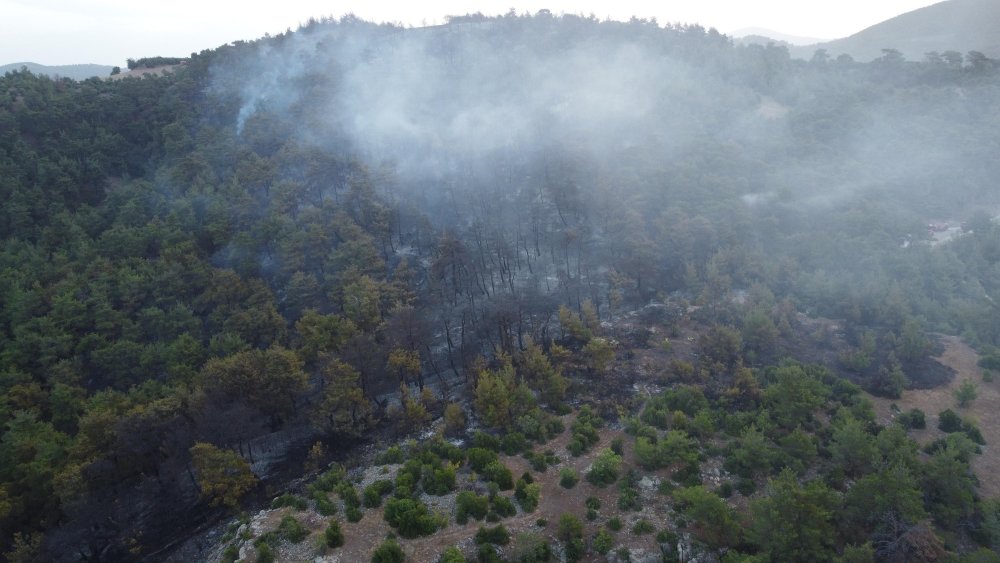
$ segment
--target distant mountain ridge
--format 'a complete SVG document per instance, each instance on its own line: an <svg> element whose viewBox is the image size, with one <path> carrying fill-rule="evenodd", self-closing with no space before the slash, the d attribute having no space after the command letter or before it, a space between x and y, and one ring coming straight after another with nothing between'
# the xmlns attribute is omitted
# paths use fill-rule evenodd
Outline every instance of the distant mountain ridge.
<svg viewBox="0 0 1000 563"><path fill-rule="evenodd" d="M756 43L762 40L774 42L780 44L787 44L793 46L798 46L813 45L826 41L825 39L810 37L804 37L792 35L761 27L747 27L728 33L739 42L748 43Z"/></svg>
<svg viewBox="0 0 1000 563"><path fill-rule="evenodd" d="M76 80L82 80L93 77L108 77L114 67L109 65L89 64L57 65L50 66L31 62L19 62L4 65L0 65L0 75L26 68L33 73L37 75L47 75L52 77L56 76L70 78Z"/></svg>
<svg viewBox="0 0 1000 563"><path fill-rule="evenodd" d="M1000 58L1000 0L948 0L897 16L845 38L792 49L793 56L809 58L816 49L824 48L833 57L846 53L859 61L870 61L882 55L882 49L889 48L898 50L909 60L923 60L926 52L954 50L964 54L970 51L979 51L991 58Z"/></svg>

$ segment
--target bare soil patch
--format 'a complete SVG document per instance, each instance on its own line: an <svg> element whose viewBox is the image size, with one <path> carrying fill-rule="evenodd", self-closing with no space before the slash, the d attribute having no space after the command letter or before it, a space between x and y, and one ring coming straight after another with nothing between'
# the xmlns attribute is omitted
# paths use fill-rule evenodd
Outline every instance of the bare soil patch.
<svg viewBox="0 0 1000 563"><path fill-rule="evenodd" d="M977 365L979 357L977 352L954 336L942 336L943 351L935 360L942 365L955 371L955 375L948 384L931 389L913 389L905 391L900 399L894 400L870 396L875 406L876 414L880 423L889 424L893 417L891 406L894 402L903 412L916 408L924 411L928 428L921 430L910 430L910 436L923 446L945 435L938 428L938 413L949 408L963 417L970 417L976 420L986 442L981 454L972 460L972 467L980 482L980 493L986 497L1000 497L1000 381L983 382L982 371ZM959 408L953 393L966 378L978 384L978 397L966 408Z"/></svg>

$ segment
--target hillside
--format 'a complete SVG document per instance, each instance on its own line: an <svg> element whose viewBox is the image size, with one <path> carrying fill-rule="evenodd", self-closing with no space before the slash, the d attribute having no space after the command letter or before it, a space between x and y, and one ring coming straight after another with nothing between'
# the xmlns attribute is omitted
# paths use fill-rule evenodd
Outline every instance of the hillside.
<svg viewBox="0 0 1000 563"><path fill-rule="evenodd" d="M978 51L992 58L1000 58L1000 3L995 0L949 0L906 13L863 30L849 37L802 48L798 54L808 58L815 49L824 48L834 57L846 53L860 61L870 61L882 55L882 49L891 48L898 50L910 61L921 61L928 52L956 51L963 54L969 51Z"/></svg>
<svg viewBox="0 0 1000 563"><path fill-rule="evenodd" d="M321 556L365 559L392 529L385 551L432 560L448 542L487 562L508 556L502 540L507 521L526 559L597 560L616 543L657 555L696 551L703 560L853 561L975 558L1000 547L1000 490L989 473L993 434L970 417L939 415L952 404L949 337L962 337L962 374L985 386L1000 367L1000 190L1000 65L985 57L951 63L793 59L777 46L741 45L702 26L608 21L542 11L535 15L471 16L416 30L346 17L311 21L294 32L235 42L181 59L155 57L132 65L171 69L112 80L60 80L17 70L0 77L0 555L5 561L201 561L206 537L222 559ZM874 408L868 394L928 410L927 419L947 422L941 433L912 434L923 414Z"/></svg>
<svg viewBox="0 0 1000 563"><path fill-rule="evenodd" d="M52 66L29 62L0 65L0 76L11 71L19 70L26 68L33 73L53 77L59 77L70 78L76 80L83 80L87 78L96 77L103 78L109 76L113 68L112 66L92 64L58 65Z"/></svg>

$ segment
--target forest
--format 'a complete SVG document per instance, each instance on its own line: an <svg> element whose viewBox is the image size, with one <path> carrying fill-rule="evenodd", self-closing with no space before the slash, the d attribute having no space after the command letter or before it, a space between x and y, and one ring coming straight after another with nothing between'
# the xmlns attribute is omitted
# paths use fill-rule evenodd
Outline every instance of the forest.
<svg viewBox="0 0 1000 563"><path fill-rule="evenodd" d="M201 51L163 75L75 81L14 71L0 78L0 559L11 561L162 561L189 536L229 517L285 502L335 517L322 533L325 549L336 550L364 513L378 508L394 531L372 560L398 561L411 538L431 535L454 521L529 514L546 498L530 473L511 474L509 455L539 471L590 452L594 461L586 473L563 466L558 479L609 492L624 515L638 510L642 475L660 472L657 506L669 506L673 517L617 531L598 498L505 549L503 524L476 533L477 553L448 550L440 560L622 560L615 534L655 535L664 560L680 560L678 537L705 561L1000 561L1000 500L983 496L971 460L988 449L975 420L960 414L975 392L934 412L901 412L891 422L878 421L870 401L946 384L953 376L937 362L941 335L957 336L979 354L984 387L1000 365L1000 158L1000 63L977 53L936 52L911 62L889 46L870 64L822 51L801 61L780 46L738 45L713 29L640 20L617 22L543 12L533 15L463 16L441 26L411 29L344 18L312 20L295 31ZM375 443L397 472L358 493L347 473L361 448ZM304 530L292 517L251 551L258 561ZM922 445L906 432L936 420L947 437ZM458 494L455 514L435 514L421 498ZM446 437L395 444L438 422ZM315 480L304 496L278 495L303 475ZM727 478L716 487L702 473L714 458ZM652 355L662 361L646 371L637 360ZM656 393L633 393L639 385L656 384ZM567 447L543 453L561 435Z"/></svg>

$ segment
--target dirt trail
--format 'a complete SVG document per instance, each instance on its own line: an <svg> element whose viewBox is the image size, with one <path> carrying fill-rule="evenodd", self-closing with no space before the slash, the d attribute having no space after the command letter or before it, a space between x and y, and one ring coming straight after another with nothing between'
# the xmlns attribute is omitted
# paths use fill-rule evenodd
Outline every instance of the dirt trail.
<svg viewBox="0 0 1000 563"><path fill-rule="evenodd" d="M963 417L971 417L976 420L987 444L982 447L982 454L973 458L972 467L980 481L980 492L985 497L1000 497L1000 381L986 382L982 381L982 370L976 365L979 358L977 352L954 336L945 336L941 338L945 351L936 359L942 364L955 370L956 375L949 385L931 389L905 391L901 399L895 400L872 397L880 424L888 424L892 418L890 406L894 402L903 412L916 407L926 414L927 429L910 431L910 436L922 445L945 435L937 428L939 412L949 408ZM958 407L953 392L967 378L978 385L978 397L966 408Z"/></svg>

